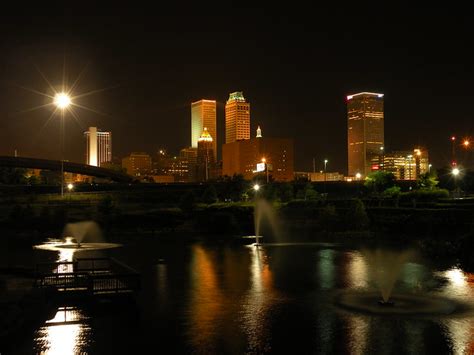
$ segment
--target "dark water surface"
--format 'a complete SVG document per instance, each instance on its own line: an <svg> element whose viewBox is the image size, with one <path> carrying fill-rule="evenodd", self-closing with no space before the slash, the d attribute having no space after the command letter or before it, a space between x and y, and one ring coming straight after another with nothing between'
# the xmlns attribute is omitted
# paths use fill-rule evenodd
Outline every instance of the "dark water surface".
<svg viewBox="0 0 474 355"><path fill-rule="evenodd" d="M124 247L106 252L140 271L142 275L142 289L135 303L117 307L105 304L93 309L60 308L55 318L47 322L16 348L21 353L71 354L76 353L105 354L194 353L236 354L249 353L393 354L437 354L450 353L461 354L474 352L474 315L469 311L455 315L434 317L378 316L342 310L334 304L335 297L343 291L374 291L376 287L367 258L359 248L335 244L281 244L265 245L258 249L252 246L226 246L222 245L166 243L143 237L138 242L128 243ZM474 303L474 275L465 272L454 265L442 268L435 263L416 256L403 265L394 292L447 297L470 305ZM51 252L35 251L35 260L58 255Z"/></svg>

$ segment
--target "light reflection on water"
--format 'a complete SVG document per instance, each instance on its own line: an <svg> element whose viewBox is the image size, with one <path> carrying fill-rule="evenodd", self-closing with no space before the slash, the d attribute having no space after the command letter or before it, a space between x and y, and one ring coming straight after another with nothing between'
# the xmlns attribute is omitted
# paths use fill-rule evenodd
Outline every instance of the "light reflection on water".
<svg viewBox="0 0 474 355"><path fill-rule="evenodd" d="M55 355L62 355L83 353L89 342L91 328L85 322L85 318L80 310L64 307L60 307L53 319L46 321L45 325L38 330L35 337L36 348L39 353Z"/></svg>
<svg viewBox="0 0 474 355"><path fill-rule="evenodd" d="M280 350L283 344L297 343L304 352L365 354L370 353L432 353L438 350L459 354L474 353L474 315L463 315L433 319L393 318L338 311L333 304L333 294L344 290L373 291L376 284L370 271L368 262L361 252L314 245L255 247L208 246L197 244L189 247L189 258L180 260L184 266L157 264L157 252L143 245L144 265L151 270L148 291L154 294L142 306L142 312L154 311L147 315L157 324L166 315L178 319L176 328L167 330L194 351L205 353L262 353ZM454 267L445 271L431 270L421 263L412 260L403 265L394 292L430 293L474 304L474 276ZM42 349L64 349L62 353L85 346L92 331L86 319L76 323L53 326L46 325L38 331L37 344L43 344ZM146 328L141 335L146 339L134 339L130 341L166 344L166 336L158 337L154 334L147 334ZM173 260L173 250L167 255L160 251L166 260ZM73 255L60 255L60 260L69 260Z"/></svg>

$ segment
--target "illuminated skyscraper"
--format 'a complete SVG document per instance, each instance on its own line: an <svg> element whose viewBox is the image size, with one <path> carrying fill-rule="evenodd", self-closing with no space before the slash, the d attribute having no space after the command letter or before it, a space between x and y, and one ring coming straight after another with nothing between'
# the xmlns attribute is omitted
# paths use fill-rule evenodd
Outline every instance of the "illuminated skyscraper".
<svg viewBox="0 0 474 355"><path fill-rule="evenodd" d="M86 141L86 164L100 167L102 163L106 162L110 162L112 159L112 137L111 132L103 132L97 129L97 127L89 127L88 131L84 132L84 134Z"/></svg>
<svg viewBox="0 0 474 355"><path fill-rule="evenodd" d="M198 141L197 156L197 177L198 181L206 181L210 179L215 177L214 170L215 172L215 163L213 147L213 138L205 127L201 136Z"/></svg>
<svg viewBox="0 0 474 355"><path fill-rule="evenodd" d="M232 143L241 140L246 140L250 139L250 103L246 102L242 92L235 92L230 94L225 107L225 119L226 139L226 143Z"/></svg>
<svg viewBox="0 0 474 355"><path fill-rule="evenodd" d="M206 127L209 133L213 138L213 148L214 152L217 152L217 144L216 109L216 100L210 100L202 99L191 104L191 147L196 148L198 147L198 141L203 131L204 127Z"/></svg>
<svg viewBox="0 0 474 355"><path fill-rule="evenodd" d="M354 176L358 173L365 177L371 172L371 163L373 158L383 154L384 140L384 95L379 93L363 92L347 96L348 134L348 176Z"/></svg>

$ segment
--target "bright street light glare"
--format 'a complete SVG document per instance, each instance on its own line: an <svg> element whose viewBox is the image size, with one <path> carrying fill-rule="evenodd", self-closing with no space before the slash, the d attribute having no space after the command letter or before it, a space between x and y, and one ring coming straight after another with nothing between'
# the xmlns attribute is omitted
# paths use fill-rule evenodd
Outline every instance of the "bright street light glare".
<svg viewBox="0 0 474 355"><path fill-rule="evenodd" d="M452 171L452 174L455 176L459 175L460 171L458 168L454 168Z"/></svg>
<svg viewBox="0 0 474 355"><path fill-rule="evenodd" d="M253 187L254 190L257 191L261 188L260 187L258 184L255 184Z"/></svg>
<svg viewBox="0 0 474 355"><path fill-rule="evenodd" d="M75 186L71 183L70 182L67 186L67 187L69 190L70 192L73 188Z"/></svg>
<svg viewBox="0 0 474 355"><path fill-rule="evenodd" d="M58 93L55 95L54 102L54 103L58 108L63 109L67 108L71 103L71 100L69 96L65 93Z"/></svg>
<svg viewBox="0 0 474 355"><path fill-rule="evenodd" d="M361 174L360 173L356 173L356 179L360 180L359 179L361 178Z"/></svg>

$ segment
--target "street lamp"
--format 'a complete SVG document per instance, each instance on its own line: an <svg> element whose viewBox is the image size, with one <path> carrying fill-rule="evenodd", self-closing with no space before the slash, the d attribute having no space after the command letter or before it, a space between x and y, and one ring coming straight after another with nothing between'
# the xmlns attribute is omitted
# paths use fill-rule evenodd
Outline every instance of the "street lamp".
<svg viewBox="0 0 474 355"><path fill-rule="evenodd" d="M67 186L67 187L70 193L73 189L74 187L75 186L71 183L69 183Z"/></svg>
<svg viewBox="0 0 474 355"><path fill-rule="evenodd" d="M253 187L254 191L257 191L255 192L259 191L260 187L260 186L257 182Z"/></svg>
<svg viewBox="0 0 474 355"><path fill-rule="evenodd" d="M61 119L60 123L61 129L60 142L61 164L61 197L64 197L64 139L64 123L65 111L71 104L71 98L67 93L61 92L55 95L53 103L60 110L61 114Z"/></svg>
<svg viewBox="0 0 474 355"><path fill-rule="evenodd" d="M327 173L327 167L328 159L325 159L324 162L324 190L326 193L326 189Z"/></svg>
<svg viewBox="0 0 474 355"><path fill-rule="evenodd" d="M431 171L432 164L428 164L428 172L430 175Z"/></svg>
<svg viewBox="0 0 474 355"><path fill-rule="evenodd" d="M456 149L455 151L456 144L455 146L456 137L454 136L451 137L452 147L452 165L453 167L457 165L456 160Z"/></svg>
<svg viewBox="0 0 474 355"><path fill-rule="evenodd" d="M454 178L455 192L455 196L459 197L459 190L458 186L457 177L459 176L460 172L459 168L455 167L452 170L452 174Z"/></svg>
<svg viewBox="0 0 474 355"><path fill-rule="evenodd" d="M384 147L382 146L380 147L381 157L381 161L379 162L379 166L380 166L382 171L384 171Z"/></svg>
<svg viewBox="0 0 474 355"><path fill-rule="evenodd" d="M356 173L355 178L356 176L356 180L360 180L361 178L361 174L360 173Z"/></svg>

